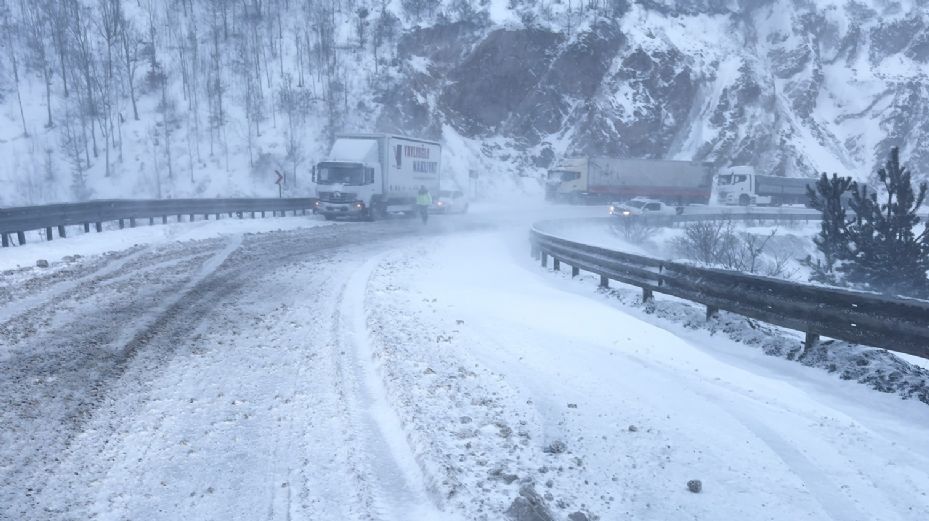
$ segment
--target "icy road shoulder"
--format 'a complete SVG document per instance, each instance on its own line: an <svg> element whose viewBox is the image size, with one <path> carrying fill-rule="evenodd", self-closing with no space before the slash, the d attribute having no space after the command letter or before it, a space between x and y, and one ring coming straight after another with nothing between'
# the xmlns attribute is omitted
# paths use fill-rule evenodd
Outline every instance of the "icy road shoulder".
<svg viewBox="0 0 929 521"><path fill-rule="evenodd" d="M843 381L821 370L764 355L761 351L706 332L662 327L638 317L588 287L546 275L528 260L524 233L459 236L389 256L375 271L368 289L369 326L391 405L398 411L414 451L439 495L475 519L499 519L502 513L519 506L515 498L535 492L559 520L578 513L599 519L889 519L924 519L929 511L929 407ZM692 494L685 484L694 478L703 481L703 493Z"/></svg>

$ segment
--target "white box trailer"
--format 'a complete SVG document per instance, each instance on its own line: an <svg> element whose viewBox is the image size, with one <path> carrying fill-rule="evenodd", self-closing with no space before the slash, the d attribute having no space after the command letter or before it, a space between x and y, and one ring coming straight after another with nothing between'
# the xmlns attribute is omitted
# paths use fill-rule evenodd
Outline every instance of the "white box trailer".
<svg viewBox="0 0 929 521"><path fill-rule="evenodd" d="M373 219L384 216L388 212L414 212L417 192L423 185L434 196L438 194L441 174L441 144L433 141L389 134L342 134L337 136L327 159L314 166L314 180L317 185L317 211L329 219L341 216Z"/></svg>
<svg viewBox="0 0 929 521"><path fill-rule="evenodd" d="M563 158L549 173L546 194L548 199L575 202L606 202L643 197L653 198L674 204L687 203L707 203L711 192L713 173L711 164L688 161L638 159L622 159L602 157Z"/></svg>

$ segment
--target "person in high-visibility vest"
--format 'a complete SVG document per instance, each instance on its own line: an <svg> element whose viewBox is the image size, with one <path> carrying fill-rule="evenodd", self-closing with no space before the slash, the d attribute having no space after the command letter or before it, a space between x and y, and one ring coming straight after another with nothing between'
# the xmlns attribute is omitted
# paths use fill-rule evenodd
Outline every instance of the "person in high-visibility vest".
<svg viewBox="0 0 929 521"><path fill-rule="evenodd" d="M432 204L432 198L426 187L422 185L417 195L416 202L423 224L427 223L429 209Z"/></svg>

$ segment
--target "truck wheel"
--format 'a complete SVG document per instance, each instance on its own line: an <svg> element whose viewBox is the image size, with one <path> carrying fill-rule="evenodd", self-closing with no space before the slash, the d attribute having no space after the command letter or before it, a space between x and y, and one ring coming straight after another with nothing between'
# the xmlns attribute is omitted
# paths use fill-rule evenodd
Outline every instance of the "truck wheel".
<svg viewBox="0 0 929 521"><path fill-rule="evenodd" d="M324 214L324 217L326 221L333 221L335 218L335 216L330 214Z"/></svg>
<svg viewBox="0 0 929 521"><path fill-rule="evenodd" d="M739 204L742 206L749 206L750 202L750 198L747 194L743 194L739 196Z"/></svg>

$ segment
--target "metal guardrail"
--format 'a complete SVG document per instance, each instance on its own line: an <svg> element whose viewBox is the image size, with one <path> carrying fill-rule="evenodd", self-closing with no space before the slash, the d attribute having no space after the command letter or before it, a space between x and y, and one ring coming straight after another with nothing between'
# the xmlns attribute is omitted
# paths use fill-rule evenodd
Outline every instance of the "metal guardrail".
<svg viewBox="0 0 929 521"><path fill-rule="evenodd" d="M550 231L559 221L543 221L532 226L530 236L532 254L546 267L550 256L556 270L563 263L572 266L572 277L582 270L600 275L600 283L604 288L613 280L639 287L643 290L643 300L653 299L653 292L663 293L706 305L708 320L720 310L724 310L776 325L804 332L806 349L815 344L823 336L854 343L883 348L929 359L929 302L915 299L889 297L871 293L816 286L749 274L694 266L631 254L572 241L557 236Z"/></svg>
<svg viewBox="0 0 929 521"><path fill-rule="evenodd" d="M686 223L704 221L758 221L805 222L818 221L822 220L821 213L817 212L781 212L763 211L759 212L745 211L743 212L690 213L676 214L654 214L623 216L618 215L613 217L617 222L636 222L651 226L666 226L681 223Z"/></svg>
<svg viewBox="0 0 929 521"><path fill-rule="evenodd" d="M3 248L11 245L12 235L16 235L18 244L25 244L25 231L45 229L47 240L53 239L53 228L57 228L60 237L66 237L66 225L83 225L85 232L89 232L92 223L98 233L102 230L102 222L118 221L122 229L128 220L130 227L134 227L139 219L149 218L149 224L154 224L156 218L167 224L169 217L175 216L179 222L187 215L193 221L197 215L209 219L210 214L218 217L223 214L243 216L249 212L253 218L259 212L263 218L266 212L282 215L288 211L305 213L314 208L315 198L290 198L286 199L264 198L235 198L231 199L176 199L154 200L100 200L84 202L22 207L0 208L0 236Z"/></svg>

